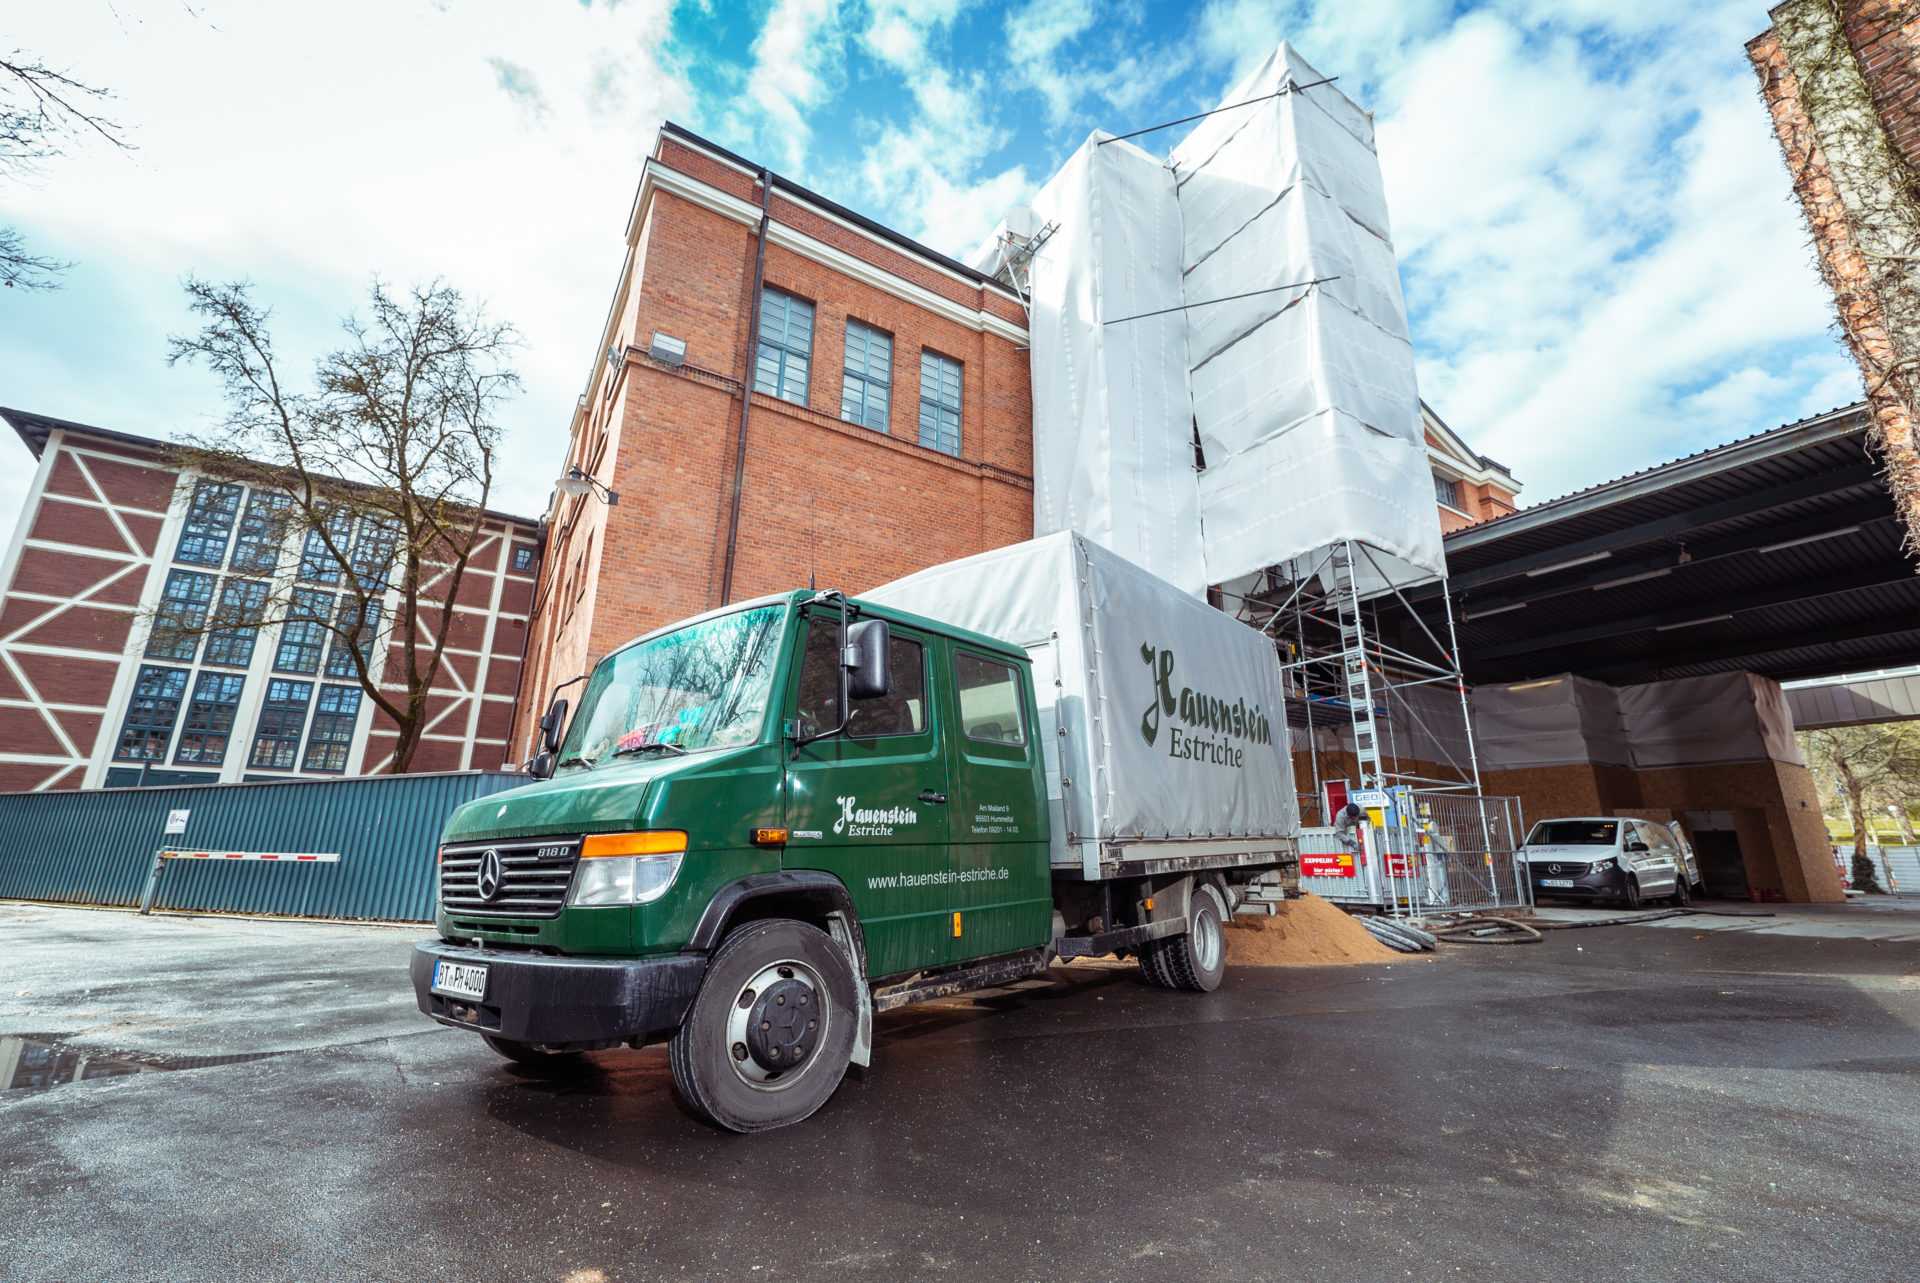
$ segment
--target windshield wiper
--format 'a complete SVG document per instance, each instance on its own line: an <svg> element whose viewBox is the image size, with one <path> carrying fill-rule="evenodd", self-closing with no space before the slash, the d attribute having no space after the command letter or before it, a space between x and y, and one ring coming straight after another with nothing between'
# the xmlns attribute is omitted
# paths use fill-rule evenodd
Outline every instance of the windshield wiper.
<svg viewBox="0 0 1920 1283"><path fill-rule="evenodd" d="M577 755L563 759L557 763L555 769L565 768L575 766L591 766L592 762L587 758Z"/></svg>
<svg viewBox="0 0 1920 1283"><path fill-rule="evenodd" d="M641 744L623 748L618 748L607 756L610 758L639 753L649 750L656 749L667 750L680 755L685 755L689 752L682 746L668 742L661 741Z"/></svg>

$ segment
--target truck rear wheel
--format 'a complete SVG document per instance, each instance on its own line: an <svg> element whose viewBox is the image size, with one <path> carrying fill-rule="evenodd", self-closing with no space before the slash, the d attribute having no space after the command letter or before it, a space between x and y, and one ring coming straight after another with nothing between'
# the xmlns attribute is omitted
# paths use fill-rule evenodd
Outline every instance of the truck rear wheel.
<svg viewBox="0 0 1920 1283"><path fill-rule="evenodd" d="M779 919L751 923L729 935L713 956L699 992L670 1045L670 1063L677 1095L691 1114L722 1128L744 1134L804 1121L830 1098L846 1074L855 1037L858 1006L857 981L842 949L823 931L801 922Z"/></svg>
<svg viewBox="0 0 1920 1283"><path fill-rule="evenodd" d="M1164 988L1209 993L1219 987L1226 967L1226 943L1223 925L1226 915L1226 907L1217 889L1209 883L1196 887L1191 898L1187 932L1180 936L1148 942L1140 956L1140 966L1149 983Z"/></svg>

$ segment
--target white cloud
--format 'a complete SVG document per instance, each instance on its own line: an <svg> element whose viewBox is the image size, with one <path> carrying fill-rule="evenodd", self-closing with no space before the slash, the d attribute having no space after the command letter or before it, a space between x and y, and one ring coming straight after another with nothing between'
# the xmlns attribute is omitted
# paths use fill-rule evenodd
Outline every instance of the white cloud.
<svg viewBox="0 0 1920 1283"><path fill-rule="evenodd" d="M797 168L805 164L810 135L807 111L821 103L841 70L842 45L838 0L776 0L752 48L754 61L747 78L747 94L771 123L771 138L782 148L786 165Z"/></svg>
<svg viewBox="0 0 1920 1283"><path fill-rule="evenodd" d="M117 91L114 112L134 126L135 153L80 148L49 170L42 188L7 212L34 241L78 263L61 292L9 298L0 315L0 365L8 374L3 403L160 437L206 425L221 414L218 385L200 369L165 367L165 335L190 327L178 284L184 274L255 281L262 301L273 306L279 350L297 373L338 337L336 320L360 304L372 274L400 284L442 275L522 330L525 394L509 408L498 508L541 511L623 251L621 232L639 168L659 119L686 116L694 102L682 69L667 51L672 0L629 0L617 6L540 8L499 0L447 11L375 0L344 0L324 9L276 10L216 0L121 26L105 6L37 6L14 16L8 38ZM19 466L0 471L0 514L12 512L26 484ZM503 61L538 93L544 115L529 117L525 93L502 92Z"/></svg>
<svg viewBox="0 0 1920 1283"><path fill-rule="evenodd" d="M1017 74L1045 100L1050 119L1057 124L1065 120L1078 96L1079 90L1073 69L1060 66L1057 60L1062 47L1094 26L1095 13L1090 0L1031 0L1022 8L1009 14L1005 22L1009 58Z"/></svg>

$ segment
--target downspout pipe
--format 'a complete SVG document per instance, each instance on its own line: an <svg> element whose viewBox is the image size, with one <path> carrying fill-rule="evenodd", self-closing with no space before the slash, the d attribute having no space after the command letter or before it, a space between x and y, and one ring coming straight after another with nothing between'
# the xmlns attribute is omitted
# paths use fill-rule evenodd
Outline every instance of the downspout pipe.
<svg viewBox="0 0 1920 1283"><path fill-rule="evenodd" d="M770 170L763 166L759 179L762 193L761 214L758 225L753 280L748 302L749 315L744 376L742 380L740 415L736 438L727 536L720 592L720 606L732 601L750 414L756 372L766 249L771 208L772 178Z"/></svg>

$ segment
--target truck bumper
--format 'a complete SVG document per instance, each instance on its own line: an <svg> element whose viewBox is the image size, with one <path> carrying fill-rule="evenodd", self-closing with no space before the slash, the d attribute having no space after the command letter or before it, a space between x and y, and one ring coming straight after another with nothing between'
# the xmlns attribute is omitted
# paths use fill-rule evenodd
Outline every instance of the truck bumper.
<svg viewBox="0 0 1920 1283"><path fill-rule="evenodd" d="M705 954L682 954L642 959L575 958L463 947L432 939L415 944L410 972L419 1010L442 1024L510 1040L557 1047L608 1046L635 1040L654 1041L676 1030L699 989L708 962ZM486 966L485 993L478 1000L431 992L435 963L442 960Z"/></svg>

